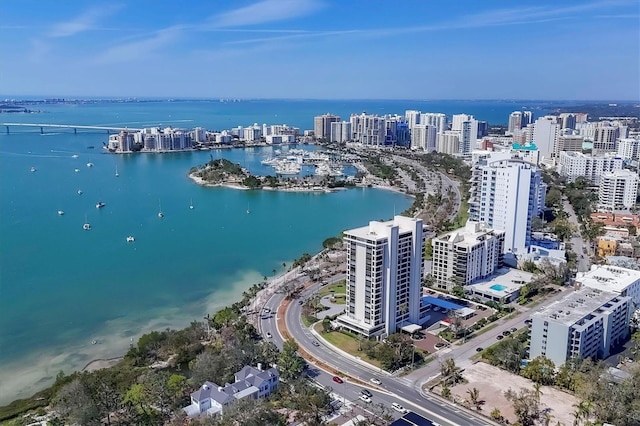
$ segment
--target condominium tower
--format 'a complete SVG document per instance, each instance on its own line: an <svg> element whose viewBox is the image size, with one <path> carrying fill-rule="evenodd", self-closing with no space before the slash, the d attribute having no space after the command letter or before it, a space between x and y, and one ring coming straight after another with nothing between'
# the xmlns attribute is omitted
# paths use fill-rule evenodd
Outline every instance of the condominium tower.
<svg viewBox="0 0 640 426"><path fill-rule="evenodd" d="M411 324L417 324L419 320L423 266L424 228L422 220L396 216L390 221L385 222L371 221L368 226L344 231L345 239L347 244L346 313L337 318L339 326L368 337L393 334L400 327Z"/></svg>
<svg viewBox="0 0 640 426"><path fill-rule="evenodd" d="M504 231L504 252L516 255L526 253L530 244L532 220L544 210L546 186L542 180L541 172L534 164L517 159L499 159L493 160L489 154L486 158L480 158L474 167L471 182L469 205L469 219L473 221L482 222L492 229Z"/></svg>
<svg viewBox="0 0 640 426"><path fill-rule="evenodd" d="M638 192L638 174L630 170L624 169L605 173L601 176L600 180L598 196L598 208L609 211L622 210L627 210L631 208L635 205Z"/></svg>
<svg viewBox="0 0 640 426"><path fill-rule="evenodd" d="M477 280L490 276L498 269L503 266L503 256L504 232L491 229L484 224L476 222L468 221L464 227L432 239L432 275L435 281L435 287L450 290L458 283L463 286L470 284Z"/></svg>
<svg viewBox="0 0 640 426"><path fill-rule="evenodd" d="M331 136L331 123L337 122L341 121L340 117L328 113L323 115L314 117L314 134L317 139L329 140Z"/></svg>

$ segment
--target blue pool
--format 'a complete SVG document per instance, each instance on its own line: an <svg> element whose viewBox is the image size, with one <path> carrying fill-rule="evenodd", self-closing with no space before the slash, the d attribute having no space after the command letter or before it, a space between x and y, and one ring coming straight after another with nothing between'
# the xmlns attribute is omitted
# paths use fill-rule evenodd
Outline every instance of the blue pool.
<svg viewBox="0 0 640 426"><path fill-rule="evenodd" d="M506 286L498 284L495 284L491 286L490 289L497 291L501 291L505 290Z"/></svg>

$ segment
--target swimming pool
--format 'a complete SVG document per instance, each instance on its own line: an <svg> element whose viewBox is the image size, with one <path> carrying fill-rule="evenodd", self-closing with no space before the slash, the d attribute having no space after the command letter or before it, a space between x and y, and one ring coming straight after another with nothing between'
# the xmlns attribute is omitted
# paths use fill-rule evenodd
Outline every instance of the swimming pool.
<svg viewBox="0 0 640 426"><path fill-rule="evenodd" d="M495 284L491 286L490 289L497 291L502 291L506 289L506 286L498 284Z"/></svg>

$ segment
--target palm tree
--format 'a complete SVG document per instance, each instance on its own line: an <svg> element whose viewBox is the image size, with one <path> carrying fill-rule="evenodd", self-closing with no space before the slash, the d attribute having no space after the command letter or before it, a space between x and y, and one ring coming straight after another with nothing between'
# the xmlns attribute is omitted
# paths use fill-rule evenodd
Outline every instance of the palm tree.
<svg viewBox="0 0 640 426"><path fill-rule="evenodd" d="M540 383L536 382L533 384L535 395L539 403L540 399L540 396L544 394L543 393L541 390L542 385Z"/></svg>
<svg viewBox="0 0 640 426"><path fill-rule="evenodd" d="M473 389L468 389L467 392L469 396L471 403L475 406L477 410L481 410L481 405L479 397L480 396L479 391L476 387L471 388Z"/></svg>

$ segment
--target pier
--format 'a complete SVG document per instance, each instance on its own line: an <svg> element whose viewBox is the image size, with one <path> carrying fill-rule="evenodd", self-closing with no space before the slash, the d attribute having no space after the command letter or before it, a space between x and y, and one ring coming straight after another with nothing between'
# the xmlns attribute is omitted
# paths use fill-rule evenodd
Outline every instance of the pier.
<svg viewBox="0 0 640 426"><path fill-rule="evenodd" d="M105 131L109 134L112 133L117 133L121 131L126 131L137 132L143 130L138 128L122 127L94 126L85 125L63 124L28 123L0 123L0 126L4 126L6 129L6 134L10 134L10 127L26 127L39 128L42 135L46 128L73 129L74 134L76 134L78 129L83 130L96 130Z"/></svg>

